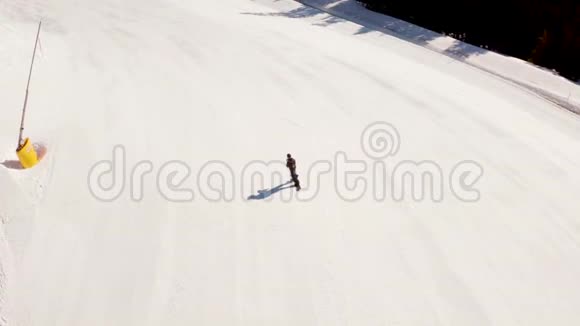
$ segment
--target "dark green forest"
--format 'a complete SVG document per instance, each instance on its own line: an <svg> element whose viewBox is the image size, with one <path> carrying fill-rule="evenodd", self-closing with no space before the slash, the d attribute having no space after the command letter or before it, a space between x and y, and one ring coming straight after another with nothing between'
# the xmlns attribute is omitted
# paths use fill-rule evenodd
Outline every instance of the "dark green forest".
<svg viewBox="0 0 580 326"><path fill-rule="evenodd" d="M455 0L433 1L387 0L359 0L368 9L380 12L453 37L467 43L507 55L517 57L535 64L555 71L561 75L575 81L580 80L580 0L469 0L465 1Z"/></svg>

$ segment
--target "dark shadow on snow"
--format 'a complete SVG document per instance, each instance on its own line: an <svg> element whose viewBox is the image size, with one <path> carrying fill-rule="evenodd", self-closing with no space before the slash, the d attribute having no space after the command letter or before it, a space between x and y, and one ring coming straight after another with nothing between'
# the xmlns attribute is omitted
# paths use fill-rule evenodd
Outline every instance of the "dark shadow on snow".
<svg viewBox="0 0 580 326"><path fill-rule="evenodd" d="M0 163L0 164L9 169L21 170L23 168L21 164L18 160L6 160Z"/></svg>
<svg viewBox="0 0 580 326"><path fill-rule="evenodd" d="M244 12L240 14L246 15L263 16L276 17L299 18L305 18L324 14L321 11L313 9L314 8L304 6L304 7L299 8L285 12L266 12L262 13Z"/></svg>
<svg viewBox="0 0 580 326"><path fill-rule="evenodd" d="M332 9L335 14L325 12L319 9L312 7L304 2L298 1L304 6L285 12L270 12L258 13L244 12L240 14L247 15L278 17L283 17L295 19L314 17L328 14L329 16L319 21L313 23L313 25L325 27L338 23L346 21L353 22L361 26L353 35L360 35L372 32L380 32L420 46L427 46L429 42L445 36L440 34L405 21L392 17L377 13L365 8L356 8L357 12L359 10L367 11L364 18L358 18L355 12L352 12L352 3L347 2L335 4ZM473 55L478 55L489 52L488 50L458 41L443 53L455 59L462 60ZM335 13L347 13L343 15Z"/></svg>
<svg viewBox="0 0 580 326"><path fill-rule="evenodd" d="M256 195L252 195L247 198L249 200L262 200L267 198L280 191L285 189L294 188L294 185L290 186L286 186L292 183L292 181L287 182L279 185L275 187L270 189L258 190L258 194Z"/></svg>

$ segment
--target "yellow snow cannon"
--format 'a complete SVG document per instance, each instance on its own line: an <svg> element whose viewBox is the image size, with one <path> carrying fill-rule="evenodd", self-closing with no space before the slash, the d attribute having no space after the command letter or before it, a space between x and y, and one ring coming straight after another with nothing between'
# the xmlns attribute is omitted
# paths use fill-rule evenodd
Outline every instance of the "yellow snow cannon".
<svg viewBox="0 0 580 326"><path fill-rule="evenodd" d="M18 147L17 151L17 155L22 167L26 169L35 166L38 162L38 156L34 147L32 143L29 138L26 138L22 144L22 145Z"/></svg>

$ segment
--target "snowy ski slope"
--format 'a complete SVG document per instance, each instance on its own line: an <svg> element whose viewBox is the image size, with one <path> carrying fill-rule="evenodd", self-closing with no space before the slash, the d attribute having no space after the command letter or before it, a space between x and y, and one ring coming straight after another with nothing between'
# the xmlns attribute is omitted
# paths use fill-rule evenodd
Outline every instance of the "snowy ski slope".
<svg viewBox="0 0 580 326"><path fill-rule="evenodd" d="M467 65L398 38L364 30L357 25L321 13L313 15L297 2L286 0L155 1L7 0L0 2L0 180L0 325L531 325L578 325L580 321L580 200L580 117L560 108L534 94ZM49 149L43 159L33 170L18 170L14 153L23 95L37 21L42 17L43 29L32 81L25 134ZM442 175L441 201L397 199L396 169L404 163L429 161ZM112 190L126 177L118 197L111 201L98 200L112 193L98 190L92 168L100 161L111 160L116 145L125 150L125 173L118 174ZM296 157L303 191L297 194L289 185L266 192L289 179L283 162L288 151ZM369 143L364 129L376 122L390 123L390 144ZM468 167L484 171L478 180L458 178L463 190L458 192L454 166L463 161L474 162ZM265 176L263 185L246 182L248 163ZM183 171L185 163L191 172L184 182L162 183ZM224 200L210 200L219 186L226 188ZM145 173L140 186L131 176L134 168ZM372 171L383 163L385 184ZM368 171L344 179L345 172L356 172L364 164ZM376 184L385 188L377 201ZM392 156L376 161L385 151ZM284 179L269 178L277 171Z"/></svg>

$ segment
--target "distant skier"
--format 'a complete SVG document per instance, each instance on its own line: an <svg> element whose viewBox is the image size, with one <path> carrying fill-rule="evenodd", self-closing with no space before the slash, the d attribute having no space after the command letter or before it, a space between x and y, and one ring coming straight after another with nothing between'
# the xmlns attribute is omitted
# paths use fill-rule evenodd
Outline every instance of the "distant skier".
<svg viewBox="0 0 580 326"><path fill-rule="evenodd" d="M289 168L292 180L294 183L297 190L298 192L301 188L300 183L298 179L298 175L296 173L296 163L295 159L290 156L292 155L288 153L287 156L287 161L286 165L288 169Z"/></svg>

